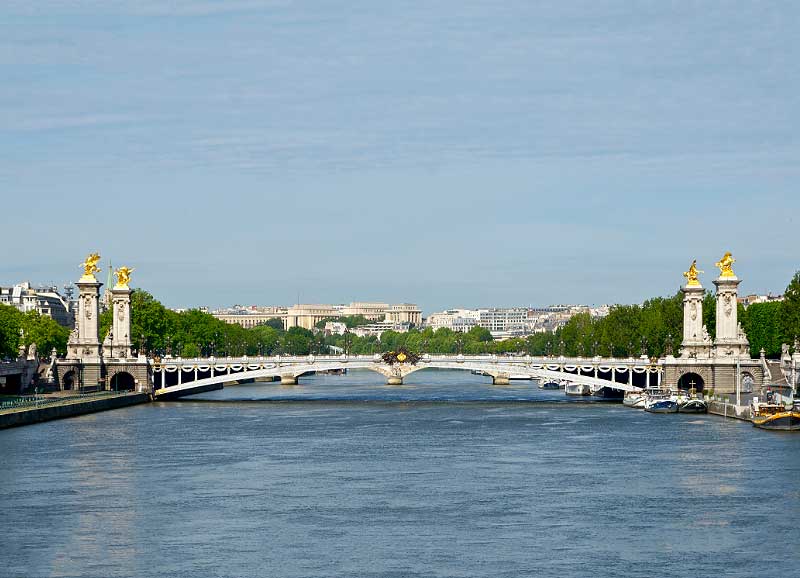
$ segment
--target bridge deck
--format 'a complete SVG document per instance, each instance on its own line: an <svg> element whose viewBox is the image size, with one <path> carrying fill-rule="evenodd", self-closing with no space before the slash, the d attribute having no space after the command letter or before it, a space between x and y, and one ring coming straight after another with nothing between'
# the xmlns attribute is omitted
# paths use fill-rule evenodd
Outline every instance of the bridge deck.
<svg viewBox="0 0 800 578"><path fill-rule="evenodd" d="M633 373L657 372L661 370L646 359L629 359L623 360L594 358L586 359L479 356L426 356L418 364L389 366L378 356L325 356L206 359L166 359L154 364L156 379L156 395L173 397L196 393L233 380L288 376L295 378L308 372L348 369L368 369L389 377L403 378L411 373L428 368L439 369L478 370L496 378L523 375L535 379L550 381L563 381L588 385L594 392L605 387L627 391L638 391L642 388L627 383L586 375L581 372L610 373L612 377L624 371L631 382ZM165 374L178 372L179 383L163 387ZM209 377L193 379L201 373L212 373Z"/></svg>

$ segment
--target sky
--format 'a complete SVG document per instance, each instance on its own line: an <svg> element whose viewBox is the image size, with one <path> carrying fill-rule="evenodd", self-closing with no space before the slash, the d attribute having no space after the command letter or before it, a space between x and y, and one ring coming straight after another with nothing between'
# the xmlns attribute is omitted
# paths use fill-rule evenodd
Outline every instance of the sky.
<svg viewBox="0 0 800 578"><path fill-rule="evenodd" d="M172 307L377 301L418 303L426 313L453 307L520 306L560 303L636 303L653 296L675 294L692 259L697 259L705 287L713 288L714 262L732 250L743 292L782 292L797 268L800 208L800 7L796 2L701 1L395 1L185 0L4 0L0 14L0 286L22 281L61 284L77 280L85 254L99 250L106 265L134 267L133 282Z"/></svg>

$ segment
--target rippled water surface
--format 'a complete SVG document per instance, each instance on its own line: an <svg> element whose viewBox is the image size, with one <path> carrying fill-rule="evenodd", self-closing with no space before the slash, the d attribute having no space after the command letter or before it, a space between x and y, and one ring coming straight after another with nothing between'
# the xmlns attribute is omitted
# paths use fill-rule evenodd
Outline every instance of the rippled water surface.
<svg viewBox="0 0 800 578"><path fill-rule="evenodd" d="M482 377L456 372L422 371L407 378L407 385L388 388L377 374L355 372L347 376L314 376L293 388L271 383L236 386L177 402L157 403L0 432L3 538L1 576L439 577L602 576L800 576L800 435L762 432L747 424L710 416L654 415L608 403L569 400L559 391L542 391L529 381L497 388Z"/></svg>

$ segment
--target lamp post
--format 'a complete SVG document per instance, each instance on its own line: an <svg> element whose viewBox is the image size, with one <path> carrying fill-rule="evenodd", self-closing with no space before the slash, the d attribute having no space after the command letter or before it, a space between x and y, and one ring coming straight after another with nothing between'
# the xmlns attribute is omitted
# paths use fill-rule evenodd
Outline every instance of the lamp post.
<svg viewBox="0 0 800 578"><path fill-rule="evenodd" d="M346 329L344 334L345 354L347 356L349 356L351 340L352 338L351 333Z"/></svg>

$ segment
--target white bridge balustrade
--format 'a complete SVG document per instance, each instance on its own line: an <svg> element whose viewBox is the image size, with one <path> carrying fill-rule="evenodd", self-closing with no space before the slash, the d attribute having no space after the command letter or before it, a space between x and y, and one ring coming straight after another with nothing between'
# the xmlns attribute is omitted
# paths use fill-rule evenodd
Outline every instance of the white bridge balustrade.
<svg viewBox="0 0 800 578"><path fill-rule="evenodd" d="M400 384L409 374L426 369L451 369L481 372L492 377L494 383L499 385L508 384L510 379L532 379L588 385L592 391L608 388L626 391L637 391L645 387L660 385L663 367L643 357L620 359L477 355L424 355L416 365L404 363L389 365L377 355L341 356L326 355L219 358L167 358L151 360L155 393L159 397L178 397L215 389L221 389L225 383L262 378L280 378L282 384L296 384L300 376L315 372L349 369L366 369L382 374L389 385Z"/></svg>

